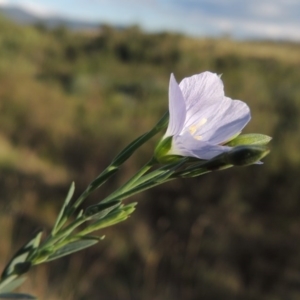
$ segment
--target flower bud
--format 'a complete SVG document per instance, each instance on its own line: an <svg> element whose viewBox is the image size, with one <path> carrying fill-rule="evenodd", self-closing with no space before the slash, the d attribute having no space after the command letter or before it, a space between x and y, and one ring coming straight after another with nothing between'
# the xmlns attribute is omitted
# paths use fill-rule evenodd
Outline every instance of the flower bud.
<svg viewBox="0 0 300 300"><path fill-rule="evenodd" d="M245 166L253 164L258 162L270 152L270 151L266 146L258 145L246 145L242 146L239 146L235 147L231 150L225 154L225 159L228 164L231 164L235 166Z"/></svg>

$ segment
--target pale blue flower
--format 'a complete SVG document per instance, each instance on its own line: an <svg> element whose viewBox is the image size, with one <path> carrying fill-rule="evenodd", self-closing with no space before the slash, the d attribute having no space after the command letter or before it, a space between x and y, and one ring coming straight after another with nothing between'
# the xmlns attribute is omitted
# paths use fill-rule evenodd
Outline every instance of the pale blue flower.
<svg viewBox="0 0 300 300"><path fill-rule="evenodd" d="M231 147L222 145L238 135L251 118L249 107L243 102L239 100L233 100L225 96L224 91L223 83L218 75L210 72L206 72L183 79L178 86L178 84L173 74L171 74L169 88L169 111L170 117L168 127L163 139L168 137L172 137L171 147L166 155L176 155L194 157L206 160L210 159L224 152L230 151Z"/></svg>

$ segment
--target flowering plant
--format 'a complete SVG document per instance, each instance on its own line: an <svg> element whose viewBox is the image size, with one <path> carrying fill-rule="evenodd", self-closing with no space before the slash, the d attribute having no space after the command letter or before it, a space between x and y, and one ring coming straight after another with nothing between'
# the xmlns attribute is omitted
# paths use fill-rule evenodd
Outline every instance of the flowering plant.
<svg viewBox="0 0 300 300"><path fill-rule="evenodd" d="M12 258L2 273L0 281L0 298L35 299L29 295L12 293L25 279L24 275L32 266L54 260L91 246L100 241L105 237L90 235L94 231L116 224L127 219L135 209L136 203L123 204L122 200L155 186L174 179L199 176L212 171L219 170L235 166L243 166L257 163L270 152L266 146L271 138L261 134L248 134L240 135L241 131L250 119L250 110L246 104L238 100L232 100L224 95L223 84L219 76L208 71L185 79L178 85L173 75L171 75L169 89L169 110L155 126L148 132L139 137L122 150L102 173L90 183L86 189L76 200L72 200L75 188L74 182L70 188L50 234L42 240L42 231L38 231ZM80 209L81 204L92 192L99 188L113 175L117 172L125 161L142 145L154 136L166 128L166 132L156 147L152 158L131 178L122 186L97 203L84 209Z"/></svg>
<svg viewBox="0 0 300 300"><path fill-rule="evenodd" d="M169 89L169 105L170 119L168 127L163 139L168 137L172 137L171 147L167 154L194 157L207 160L212 158L217 155L230 150L230 147L223 145L238 135L250 119L250 109L244 102L237 100L232 100L224 95L223 84L219 76L209 72L205 72L185 79L178 85L173 74L171 74Z"/></svg>

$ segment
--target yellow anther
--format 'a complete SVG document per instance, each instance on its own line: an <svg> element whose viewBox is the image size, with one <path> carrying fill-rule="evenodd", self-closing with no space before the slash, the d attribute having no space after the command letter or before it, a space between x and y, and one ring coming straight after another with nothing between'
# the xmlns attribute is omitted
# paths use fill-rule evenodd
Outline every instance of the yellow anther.
<svg viewBox="0 0 300 300"><path fill-rule="evenodd" d="M206 120L208 119L204 118L200 120L197 126L198 126L198 128L203 125L208 121Z"/></svg>
<svg viewBox="0 0 300 300"><path fill-rule="evenodd" d="M189 131L191 135L194 135L197 130L197 126L195 125L193 125L189 127Z"/></svg>
<svg viewBox="0 0 300 300"><path fill-rule="evenodd" d="M193 135L195 134L197 130L207 122L207 120L208 119L204 118L200 120L197 124L193 125L190 126L189 129L190 134Z"/></svg>

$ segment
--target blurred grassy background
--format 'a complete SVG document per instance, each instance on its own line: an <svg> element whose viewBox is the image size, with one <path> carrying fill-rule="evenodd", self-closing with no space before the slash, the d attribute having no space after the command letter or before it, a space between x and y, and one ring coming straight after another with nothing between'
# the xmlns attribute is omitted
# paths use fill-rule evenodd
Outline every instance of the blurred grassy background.
<svg viewBox="0 0 300 300"><path fill-rule="evenodd" d="M272 149L263 166L236 168L210 174L196 179L180 180L155 188L132 199L140 201L132 219L101 232L107 236L99 245L66 258L31 269L29 278L20 290L38 296L42 299L99 299L122 300L137 299L166 300L177 299L234 300L295 300L300 298L300 201L299 197L300 155L299 117L300 113L300 44L261 42L238 42L227 39L194 39L167 33L146 35L135 26L119 32L107 26L99 33L74 33L62 28L48 30L41 25L30 27L20 27L0 18L0 268L4 267L10 257L30 236L35 229L42 227L49 232L71 181L76 181L77 196L121 149L133 139L151 128L167 109L169 75L174 72L178 81L187 76L207 70L223 74L226 94L235 99L242 99L251 107L253 119L244 132L256 132L273 136ZM153 151L154 140L140 150L105 187L90 197L87 205L97 201L122 183L143 164Z"/></svg>

